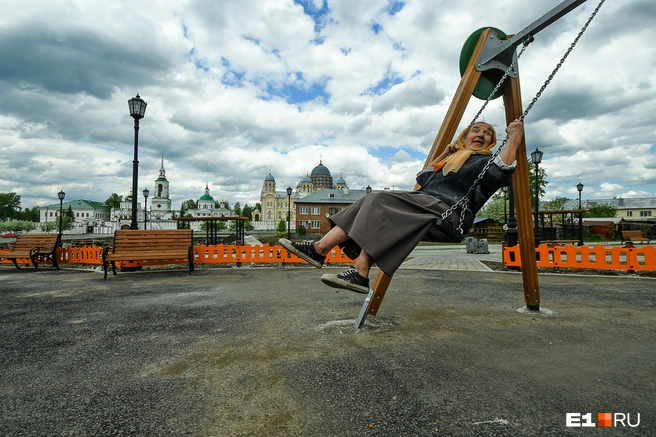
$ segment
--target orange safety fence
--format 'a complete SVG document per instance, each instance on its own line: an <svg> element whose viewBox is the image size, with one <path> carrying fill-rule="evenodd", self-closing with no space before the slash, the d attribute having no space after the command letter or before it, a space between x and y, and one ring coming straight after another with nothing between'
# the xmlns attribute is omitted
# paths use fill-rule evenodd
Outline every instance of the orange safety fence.
<svg viewBox="0 0 656 437"><path fill-rule="evenodd" d="M245 246L227 245L200 245L194 246L194 264L243 263L306 263L302 259L290 253L280 245ZM102 265L102 247L90 246L73 247L57 248L57 259L59 264L91 264ZM353 262L337 246L327 256L326 263L346 263ZM171 264L170 260L156 260L152 261L120 262L116 264L128 267L133 267L145 265L162 265ZM31 264L29 259L19 259L16 263L26 265ZM11 250L3 248L0 252L0 257ZM14 264L9 260L1 260L0 264Z"/></svg>
<svg viewBox="0 0 656 437"><path fill-rule="evenodd" d="M579 246L571 245L550 247L543 243L536 249L537 267L597 269L601 270L656 271L656 248L652 245L640 247L607 247L603 245L589 246ZM519 246L503 247L503 262L506 267L521 267L521 262Z"/></svg>

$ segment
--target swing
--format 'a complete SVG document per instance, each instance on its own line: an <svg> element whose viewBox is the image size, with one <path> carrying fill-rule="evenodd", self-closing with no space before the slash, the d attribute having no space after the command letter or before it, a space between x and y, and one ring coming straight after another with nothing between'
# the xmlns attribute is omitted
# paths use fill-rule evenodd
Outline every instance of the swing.
<svg viewBox="0 0 656 437"><path fill-rule="evenodd" d="M487 94L487 99L470 124L474 124L489 102L503 94L507 122L517 119L523 120L542 94L573 49L605 1L601 0L566 52L526 109L522 112L519 85L519 76L515 67L520 56L533 40L533 36L587 0L566 0L510 39L500 40L507 36L496 28L481 28L470 36L461 53L461 81L426 161L426 166L442 153L448 142L454 135L471 95L478 97ZM518 185L515 194L518 210L518 226L525 299L528 310L539 310L539 289L537 279L535 240L532 232L530 199L525 142L523 138L516 159L518 165L513 176L513 186ZM469 197L506 144L507 136L482 170L466 194L439 217L429 229L424 240L440 242L461 242L465 232L462 227ZM389 275L379 271L355 323L356 330L364 325L367 314L376 315L391 280ZM461 207L459 226L454 226L447 218ZM520 44L523 45L518 55L514 51ZM504 74L497 80L499 72L505 69ZM473 39L477 40L475 47L470 47ZM488 94L491 83L497 83ZM463 69L463 58L466 58L466 68Z"/></svg>

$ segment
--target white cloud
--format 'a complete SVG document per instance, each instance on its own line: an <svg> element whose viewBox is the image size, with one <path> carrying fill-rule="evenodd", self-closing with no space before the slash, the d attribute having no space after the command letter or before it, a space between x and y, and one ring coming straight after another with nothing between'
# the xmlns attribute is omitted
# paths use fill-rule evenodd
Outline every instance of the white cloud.
<svg viewBox="0 0 656 437"><path fill-rule="evenodd" d="M199 197L208 181L214 197L244 204L257 202L264 177L271 171L280 187L294 185L322 159L335 178L342 175L351 188L413 188L415 174L419 170L453 98L459 79L458 65L461 46L474 29L491 25L513 34L561 2L546 0L529 8L520 0L499 0L492 9L481 1L409 0L391 16L388 0L329 1L327 14L322 0L307 1L309 16L299 4L283 0L223 1L93 2L37 0L4 5L0 20L1 56L0 75L0 192L15 191L22 195L24 207L56 202L56 193L63 188L69 198L104 200L113 192L126 195L131 186L133 126L126 104L138 91L149 105L139 133L139 187L153 187L163 154L175 206L185 199ZM585 183L584 198L656 196L656 167L653 126L656 122L656 55L651 45L656 31L649 23L656 7L651 0L628 0L620 3L608 1L525 121L528 149L541 148L548 177L547 196L577 197L576 183ZM584 24L596 2L588 2L538 34L520 61L523 100L526 107ZM481 116L503 132L503 106L500 99L493 101ZM467 124L483 102L471 99L460 126Z"/></svg>

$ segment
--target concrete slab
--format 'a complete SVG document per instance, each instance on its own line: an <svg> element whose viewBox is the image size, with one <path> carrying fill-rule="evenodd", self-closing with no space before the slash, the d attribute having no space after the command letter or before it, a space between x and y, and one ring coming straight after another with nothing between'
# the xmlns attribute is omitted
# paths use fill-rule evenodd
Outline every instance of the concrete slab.
<svg viewBox="0 0 656 437"><path fill-rule="evenodd" d="M43 435L236 436L254 435L315 436L551 436L599 433L566 427L566 413L591 413L595 423L599 412L628 413L633 424L641 414L638 427L621 427L621 435L642 436L655 435L656 387L654 376L656 357L655 279L651 278L540 275L542 303L550 312L521 314L517 309L523 307L521 274L478 271L400 270L395 276L378 316L369 318L364 329L356 333L352 326L364 296L325 287L319 280L320 274L336 268L255 268L199 269L190 276L184 269L121 273L104 281L101 273L74 269L32 271L0 265L0 373L0 429L3 436Z"/></svg>

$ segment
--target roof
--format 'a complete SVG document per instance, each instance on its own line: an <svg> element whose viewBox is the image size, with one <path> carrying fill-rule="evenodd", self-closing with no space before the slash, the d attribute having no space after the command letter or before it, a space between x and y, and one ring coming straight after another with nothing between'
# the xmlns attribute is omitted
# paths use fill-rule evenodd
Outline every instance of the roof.
<svg viewBox="0 0 656 437"><path fill-rule="evenodd" d="M214 199L211 195L207 194L203 194L199 199L201 201L214 201Z"/></svg>
<svg viewBox="0 0 656 437"><path fill-rule="evenodd" d="M109 210L109 207L105 203L96 201L79 199L79 200L66 201L62 203L62 209L68 209L69 207L79 209L92 209ZM57 204L52 204L40 208L59 209L60 205L58 202Z"/></svg>
<svg viewBox="0 0 656 437"><path fill-rule="evenodd" d="M331 174L328 168L326 167L321 163L315 167L311 172L311 176L331 176Z"/></svg>
<svg viewBox="0 0 656 437"><path fill-rule="evenodd" d="M271 182L275 182L275 180L273 176L272 176L270 172L265 178L265 182L267 181Z"/></svg>
<svg viewBox="0 0 656 437"><path fill-rule="evenodd" d="M366 190L352 190L330 189L325 189L302 198L295 203L353 203L366 195Z"/></svg>

